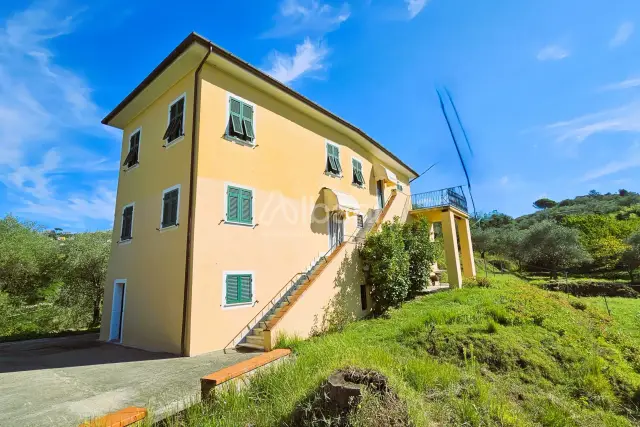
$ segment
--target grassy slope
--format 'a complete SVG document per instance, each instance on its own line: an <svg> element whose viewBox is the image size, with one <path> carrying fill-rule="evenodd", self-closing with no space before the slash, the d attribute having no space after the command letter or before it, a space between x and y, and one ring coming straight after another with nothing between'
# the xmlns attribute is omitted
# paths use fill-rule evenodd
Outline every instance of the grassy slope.
<svg viewBox="0 0 640 427"><path fill-rule="evenodd" d="M348 365L377 369L387 375L396 391L408 404L411 417L417 425L598 425L632 425L638 422L640 398L640 347L639 322L640 300L608 299L614 318L607 315L601 298L578 299L564 294L546 292L512 277L496 277L492 288L470 288L430 295L408 303L391 313L390 318L362 321L349 325L346 330L305 341L290 341L297 356L296 362L282 365L265 374L256 375L248 388L241 392L221 393L214 405L192 407L186 420L179 423L174 420L170 425L280 425L286 423L294 407L302 401L335 369Z"/></svg>

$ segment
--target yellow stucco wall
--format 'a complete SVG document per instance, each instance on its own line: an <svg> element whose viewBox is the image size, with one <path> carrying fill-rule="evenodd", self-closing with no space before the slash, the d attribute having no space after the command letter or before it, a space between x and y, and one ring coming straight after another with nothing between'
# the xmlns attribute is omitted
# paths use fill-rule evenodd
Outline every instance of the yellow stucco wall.
<svg viewBox="0 0 640 427"><path fill-rule="evenodd" d="M205 65L203 72L197 177L189 348L191 355L223 348L246 324L287 282L295 273L303 271L319 256L329 249L328 227L322 211L315 210L316 221L312 220L315 206L322 202L321 189L326 186L357 198L363 215L377 207L376 191L371 164L377 160L369 152L343 135L294 109L216 69ZM228 92L255 104L256 147L248 147L223 138L228 121L227 110ZM226 183L253 189L255 227L225 224ZM225 271L245 271L254 273L255 305L235 308L223 308L223 275ZM339 144L343 178L335 178L325 175L325 139ZM363 190L352 185L352 155L362 160L366 186ZM356 233L356 216L349 216L345 223L345 236ZM408 179L387 164L403 184L405 193L409 193ZM387 187L385 197L389 197L391 189Z"/></svg>
<svg viewBox="0 0 640 427"><path fill-rule="evenodd" d="M105 294L100 338L106 341L109 337L114 280L126 279L125 307L122 334L122 343L129 346L180 354L181 348L182 316L186 244L186 224L191 143L193 88L194 75L191 71L126 126L123 132L121 166L128 152L129 136L137 127L142 129L140 147L139 166L125 172L121 169L119 176L110 261L105 286ZM185 113L185 137L166 148L162 148L165 142L162 138L167 126L169 105L177 98L186 92ZM159 232L160 225L162 194L163 190L181 184L178 222L185 225ZM130 203L134 203L133 237L130 243L119 244L122 208Z"/></svg>
<svg viewBox="0 0 640 427"><path fill-rule="evenodd" d="M342 134L287 104L206 64L201 75L196 192L193 231L192 276L188 318L187 354L194 355L223 348L261 310L295 273L302 272L330 248L325 211L317 206L323 202L321 190L324 186L351 195L359 202L361 214L366 215L378 207L372 164L381 163L368 150ZM122 344L149 350L181 353L181 343L187 224L194 74L193 70L126 125L123 134L121 164L127 154L129 136L137 127L142 129L139 166L126 172L120 171L114 225L112 251L106 283L101 334L103 341L109 338L114 281L126 279L126 289ZM357 315L361 315L359 290L362 274L346 274L351 292L341 292L334 285L342 260L337 259L314 286L313 293L323 297L283 322L277 331L297 333L322 317L329 300L336 295L342 298L346 307ZM255 105L255 146L240 145L224 138L228 117L228 93L238 96ZM226 184L253 189L254 226L231 225L225 222ZM237 307L224 307L223 273L240 271L253 273L255 304ZM169 104L185 92L185 139L163 149ZM163 189L180 184L179 228L159 231ZM343 177L336 178L325 175L326 139L339 145ZM391 165L382 163L396 174L403 186L387 217L406 215L406 200L410 190L407 177ZM132 242L119 245L122 208L135 202ZM362 161L366 186L362 189L352 185L352 156ZM356 215L345 219L345 236L357 233ZM392 186L385 189L385 199L390 198ZM345 254L354 252L348 247Z"/></svg>

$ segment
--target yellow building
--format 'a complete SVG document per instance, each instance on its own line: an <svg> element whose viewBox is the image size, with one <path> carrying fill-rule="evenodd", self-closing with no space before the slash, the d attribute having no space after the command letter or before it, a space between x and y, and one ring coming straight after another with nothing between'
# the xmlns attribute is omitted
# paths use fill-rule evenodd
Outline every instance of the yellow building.
<svg viewBox="0 0 640 427"><path fill-rule="evenodd" d="M417 176L415 171L359 129L193 32L169 56L102 121L123 131L121 169L119 176L111 258L106 282L101 339L150 350L192 355L239 345L268 350L281 332L306 336L340 316L361 317L370 306L354 250L356 240L384 220L425 214L434 222L442 222L447 251L450 284L461 286L460 253L465 276L475 276L464 195L451 189L411 197L409 181ZM460 232L460 248L457 242L456 223Z"/></svg>

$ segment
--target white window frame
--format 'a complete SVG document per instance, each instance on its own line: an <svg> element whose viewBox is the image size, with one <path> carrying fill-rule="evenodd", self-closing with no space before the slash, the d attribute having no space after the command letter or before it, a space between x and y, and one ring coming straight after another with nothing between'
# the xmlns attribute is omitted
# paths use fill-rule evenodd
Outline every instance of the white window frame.
<svg viewBox="0 0 640 427"><path fill-rule="evenodd" d="M254 271L238 271L232 270L230 271L223 271L222 273L221 306L223 310L229 310L241 308L251 307L256 304L256 295L255 291L256 285L256 275ZM252 298L251 302L232 304L226 304L226 280L228 275L251 275L252 279Z"/></svg>
<svg viewBox="0 0 640 427"><path fill-rule="evenodd" d="M171 119L171 107L181 100L179 99L184 99L184 104L182 126L182 136L181 136L170 142L166 139L164 147L167 148L173 146L184 139L185 133L186 122L187 112L187 95L185 91L184 93L177 97L174 101L169 104L167 112L167 124L165 128L165 132L168 127L170 123Z"/></svg>
<svg viewBox="0 0 640 427"><path fill-rule="evenodd" d="M225 138L240 145L245 145L251 147L255 147L257 144L257 138L258 134L257 127L257 108L256 104L241 97L231 92L226 92L226 119L225 134ZM230 98L234 98L240 101L253 107L253 128L255 136L252 141L245 141L234 137L229 135L230 106Z"/></svg>
<svg viewBox="0 0 640 427"><path fill-rule="evenodd" d="M142 141L142 127L140 126L133 131L129 134L128 143L128 152L126 153L129 153L131 149L131 137L136 134L135 133L139 132L140 134L138 149L138 162L134 165L125 169L125 172L135 169L140 166L140 157Z"/></svg>
<svg viewBox="0 0 640 427"><path fill-rule="evenodd" d="M362 185L358 185L353 182L353 175L351 180L351 184L357 188L364 189L366 189L366 181L364 177L364 164L361 158L355 156L351 156L352 164L351 162L352 172L352 176L353 174L353 170L354 170L353 166L353 162L354 160L360 163L361 168L364 182Z"/></svg>
<svg viewBox="0 0 640 427"><path fill-rule="evenodd" d="M129 204L124 206L123 207L121 211L121 220L120 235L118 241L118 245L123 245L130 244L133 239L134 224L135 210L135 202L133 202ZM122 241L122 233L124 222L124 212L127 207L133 207L131 225L131 238L128 240Z"/></svg>
<svg viewBox="0 0 640 427"><path fill-rule="evenodd" d="M224 191L223 195L224 199L223 204L223 216L225 224L229 224L242 226L249 227L255 227L256 223L256 192L254 188L238 184L231 182L224 182ZM228 205L228 188L229 186L241 189L251 191L252 195L252 219L251 223L245 223L234 221L230 221L227 219ZM240 209L240 206L237 207Z"/></svg>
<svg viewBox="0 0 640 427"><path fill-rule="evenodd" d="M173 229L177 228L180 223L179 217L181 196L181 184L178 184L163 190L161 200L161 210L160 225L159 230L164 231ZM169 192L174 190L178 188L178 202L176 216L176 225L165 227L162 226L163 222L164 212L164 195Z"/></svg>
<svg viewBox="0 0 640 427"><path fill-rule="evenodd" d="M112 297L112 301L111 314L113 314L113 300L115 296L115 287L119 284L123 284L123 299L121 316L120 321L120 341L112 341L111 337L112 333L111 326L112 328L112 320L110 315L109 330L109 342L121 344L123 342L124 330L124 317L126 306L126 296L128 287L127 284L127 279L115 279L113 283Z"/></svg>
<svg viewBox="0 0 640 427"><path fill-rule="evenodd" d="M324 161L325 175L336 178L343 178L344 174L344 168L342 165L342 158L340 152L340 145L334 142L327 139L325 139L325 154ZM326 163L327 165L328 157L328 151L327 147L328 145L332 145L338 149L338 158L340 159L340 163L341 173L338 175L332 173L326 170L327 168Z"/></svg>

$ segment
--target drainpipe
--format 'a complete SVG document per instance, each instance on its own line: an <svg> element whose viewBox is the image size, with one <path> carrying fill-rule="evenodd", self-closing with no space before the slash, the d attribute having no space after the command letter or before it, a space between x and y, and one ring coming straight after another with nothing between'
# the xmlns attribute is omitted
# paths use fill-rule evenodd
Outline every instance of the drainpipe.
<svg viewBox="0 0 640 427"><path fill-rule="evenodd" d="M190 167L190 179L188 205L186 251L185 278L184 284L183 307L182 332L181 339L181 356L187 356L187 345L186 341L188 328L188 317L190 305L189 300L191 285L192 242L192 235L194 211L195 193L196 165L196 150L197 148L196 139L198 135L199 124L197 119L199 96L199 78L201 70L213 49L213 45L209 44L208 51L196 69L194 80L194 85L192 131L192 137Z"/></svg>

